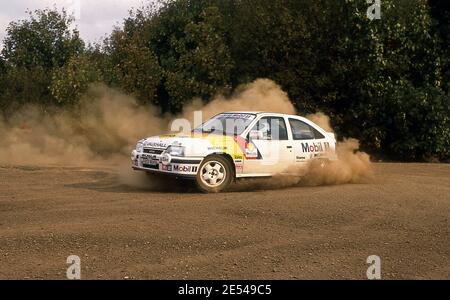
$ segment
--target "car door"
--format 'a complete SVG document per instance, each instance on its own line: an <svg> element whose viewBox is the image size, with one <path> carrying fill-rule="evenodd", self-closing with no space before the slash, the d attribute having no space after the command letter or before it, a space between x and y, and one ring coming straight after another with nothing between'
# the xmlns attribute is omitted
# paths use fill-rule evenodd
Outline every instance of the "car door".
<svg viewBox="0 0 450 300"><path fill-rule="evenodd" d="M273 116L268 117L262 117L250 131L247 138L249 145L248 149L252 150L253 157L248 156L244 164L244 173L259 175L271 175L282 172L295 162L294 152L292 142L289 138L285 117Z"/></svg>
<svg viewBox="0 0 450 300"><path fill-rule="evenodd" d="M323 135L314 128L305 122L301 120L293 118L289 118L289 125L291 129L293 142L293 146L295 155L295 161L297 165L305 164L310 160L315 158L319 158L325 155L327 150L329 146L328 143L322 142L326 139Z"/></svg>

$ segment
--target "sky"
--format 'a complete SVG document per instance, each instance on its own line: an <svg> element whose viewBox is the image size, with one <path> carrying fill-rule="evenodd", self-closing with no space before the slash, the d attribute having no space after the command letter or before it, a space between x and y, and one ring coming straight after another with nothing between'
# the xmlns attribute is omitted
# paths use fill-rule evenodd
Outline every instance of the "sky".
<svg viewBox="0 0 450 300"><path fill-rule="evenodd" d="M56 7L60 10L63 6L68 13L73 13L76 19L75 24L80 32L81 37L87 42L94 42L102 40L105 35L110 33L115 25L121 25L123 19L128 15L128 11L134 7L139 7L153 0L0 0L0 47L2 47L8 25L11 21L15 21L27 18L26 11L40 9Z"/></svg>

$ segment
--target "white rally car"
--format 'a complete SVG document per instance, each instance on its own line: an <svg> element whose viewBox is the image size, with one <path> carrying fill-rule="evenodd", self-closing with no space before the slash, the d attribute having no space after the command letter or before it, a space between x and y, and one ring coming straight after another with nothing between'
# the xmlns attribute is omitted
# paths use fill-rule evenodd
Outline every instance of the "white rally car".
<svg viewBox="0 0 450 300"><path fill-rule="evenodd" d="M131 155L133 169L154 173L166 174L181 178L194 179L201 190L205 192L219 192L225 189L236 179L250 177L268 177L293 170L295 166L302 167L312 159L335 160L335 153L336 141L333 133L327 132L314 123L307 119L299 116L262 112L226 112L215 116L204 123L189 134L174 134L149 137L138 142L136 148Z"/></svg>

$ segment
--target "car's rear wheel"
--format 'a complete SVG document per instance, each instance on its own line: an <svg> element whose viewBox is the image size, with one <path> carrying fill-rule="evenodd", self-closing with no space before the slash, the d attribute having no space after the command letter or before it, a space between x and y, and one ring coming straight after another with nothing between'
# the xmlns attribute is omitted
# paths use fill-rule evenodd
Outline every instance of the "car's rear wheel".
<svg viewBox="0 0 450 300"><path fill-rule="evenodd" d="M208 193L216 193L220 192L224 190L229 186L233 179L234 175L233 169L231 164L225 157L218 155L211 155L204 160L200 166L199 170L196 176L196 180L198 188L202 191Z"/></svg>

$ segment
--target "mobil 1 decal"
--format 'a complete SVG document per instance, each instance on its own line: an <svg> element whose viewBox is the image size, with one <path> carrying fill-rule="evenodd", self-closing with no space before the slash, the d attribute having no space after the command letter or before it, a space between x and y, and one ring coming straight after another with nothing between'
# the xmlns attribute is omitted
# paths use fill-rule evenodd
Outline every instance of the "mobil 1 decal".
<svg viewBox="0 0 450 300"><path fill-rule="evenodd" d="M316 143L312 142L313 143L307 142L303 142L305 143L301 143L302 147L302 152L305 153L313 153L324 152L328 151L330 147L329 142L320 142Z"/></svg>

